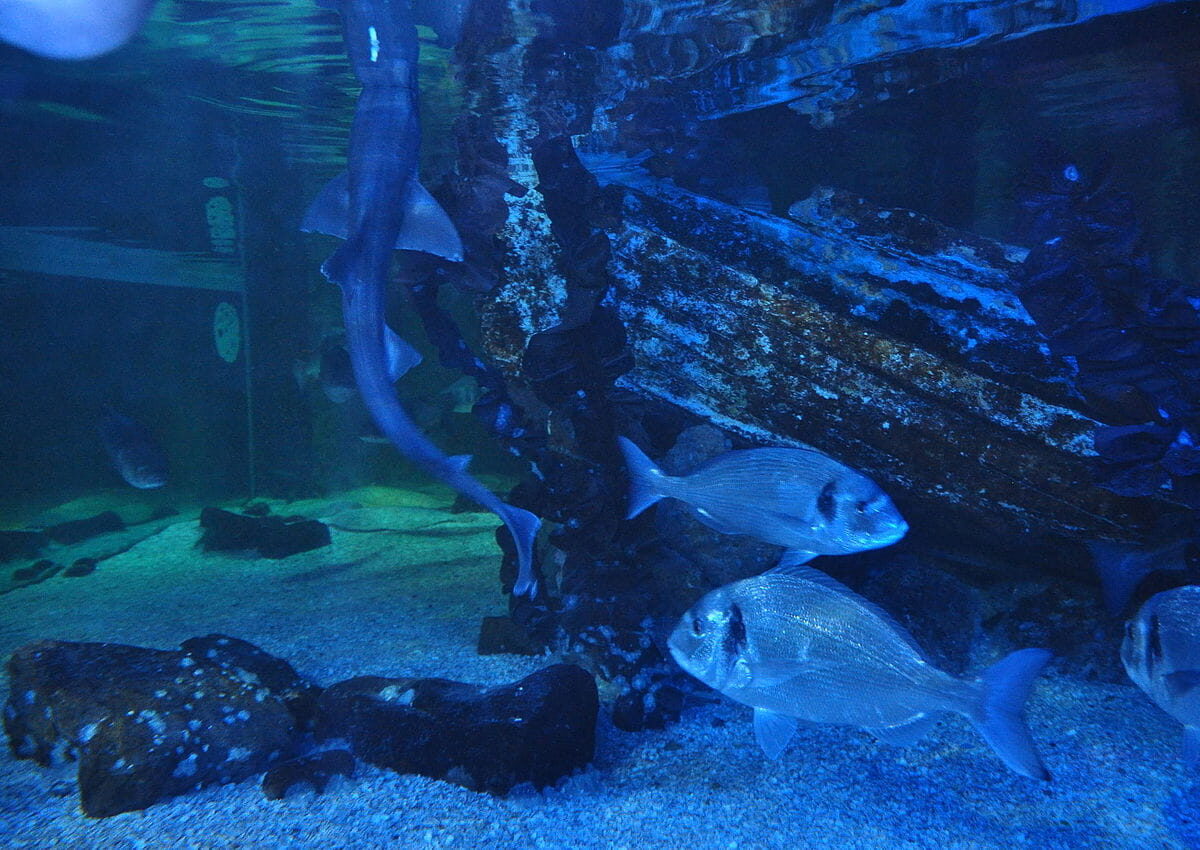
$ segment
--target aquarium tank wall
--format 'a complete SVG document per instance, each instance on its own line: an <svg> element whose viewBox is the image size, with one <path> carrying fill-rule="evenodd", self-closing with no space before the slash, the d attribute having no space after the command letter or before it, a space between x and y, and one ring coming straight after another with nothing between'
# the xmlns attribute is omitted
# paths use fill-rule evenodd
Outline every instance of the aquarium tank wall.
<svg viewBox="0 0 1200 850"><path fill-rule="evenodd" d="M0 695L7 746L0 758L0 845L39 847L783 847L1200 847L1200 579L1197 572L1200 495L1200 10L1193 1L788 4L761 0L258 0L0 0Z"/></svg>

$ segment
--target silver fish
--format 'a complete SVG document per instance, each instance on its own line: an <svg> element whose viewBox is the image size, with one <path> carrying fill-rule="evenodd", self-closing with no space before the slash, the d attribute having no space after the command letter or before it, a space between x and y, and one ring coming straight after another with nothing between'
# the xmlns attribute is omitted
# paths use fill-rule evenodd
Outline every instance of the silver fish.
<svg viewBox="0 0 1200 850"><path fill-rule="evenodd" d="M787 547L791 563L801 563L819 555L844 554L887 546L901 539L909 527L887 495L868 477L815 450L788 448L767 448L731 451L718 456L688 476L674 477L665 474L632 442L623 437L619 438L631 479L628 518L632 518L662 498L675 498L691 506L699 520L719 532L750 535L765 542Z"/></svg>
<svg viewBox="0 0 1200 850"><path fill-rule="evenodd" d="M756 738L769 758L779 757L800 721L858 726L889 744L908 745L920 738L943 712L954 712L966 717L1009 768L1029 778L1049 779L1024 720L1024 705L1036 675L1051 656L1042 649L1016 651L986 670L979 680L959 679L933 666L910 636L883 611L823 573L802 565L791 564L712 590L684 615L668 640L671 653L683 670L734 700L753 707Z"/></svg>
<svg viewBox="0 0 1200 850"><path fill-rule="evenodd" d="M1121 657L1128 675L1157 705L1184 725L1184 760L1190 767L1200 763L1200 587L1184 586L1156 594L1148 599L1127 623L1121 649Z"/></svg>

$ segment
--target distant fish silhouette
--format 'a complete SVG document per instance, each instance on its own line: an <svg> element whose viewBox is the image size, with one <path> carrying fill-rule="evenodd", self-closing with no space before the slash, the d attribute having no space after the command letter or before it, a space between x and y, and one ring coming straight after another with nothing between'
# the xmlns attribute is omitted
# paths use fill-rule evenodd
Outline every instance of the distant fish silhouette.
<svg viewBox="0 0 1200 850"><path fill-rule="evenodd" d="M166 453L146 428L136 421L106 405L105 411L98 425L101 440L116 470L129 485L139 489L154 489L166 485L168 476L168 462Z"/></svg>

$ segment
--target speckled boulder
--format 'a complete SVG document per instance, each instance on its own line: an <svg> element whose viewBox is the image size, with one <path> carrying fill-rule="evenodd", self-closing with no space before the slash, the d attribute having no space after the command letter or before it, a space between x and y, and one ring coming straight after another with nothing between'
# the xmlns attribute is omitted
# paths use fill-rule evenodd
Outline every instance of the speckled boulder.
<svg viewBox="0 0 1200 850"><path fill-rule="evenodd" d="M357 756L375 765L452 782L473 790L501 794L526 781L541 789L587 765L594 755L598 696L594 678L576 665L553 665L511 684L490 689L442 679L397 679L378 677L357 677L326 688L318 703L318 736L346 739Z"/></svg>
<svg viewBox="0 0 1200 850"><path fill-rule="evenodd" d="M251 646L235 639L215 635L191 641L192 651L167 651L115 644L43 641L17 649L7 663L12 692L4 711L4 726L14 755L48 765L57 759L79 759L78 780L82 810L92 818L145 808L159 800L214 783L236 782L261 772L274 761L292 753L302 724L289 708L286 693L303 690L298 676L280 692L267 671L278 667L254 663L253 653L241 652L252 664L229 663L233 650Z"/></svg>

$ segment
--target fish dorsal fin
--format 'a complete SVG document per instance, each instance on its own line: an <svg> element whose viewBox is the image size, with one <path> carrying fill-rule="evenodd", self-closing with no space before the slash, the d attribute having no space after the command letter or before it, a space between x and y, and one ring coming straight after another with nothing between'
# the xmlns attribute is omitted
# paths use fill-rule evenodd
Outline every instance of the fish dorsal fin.
<svg viewBox="0 0 1200 850"><path fill-rule="evenodd" d="M447 459L450 465L456 470L465 472L473 458L471 454L462 454L458 455L450 456Z"/></svg>
<svg viewBox="0 0 1200 850"><path fill-rule="evenodd" d="M795 732L798 724L798 719L760 708L754 708L754 728L756 740L767 757L772 760L777 760L782 754Z"/></svg>
<svg viewBox="0 0 1200 850"><path fill-rule="evenodd" d="M792 550L787 550L779 565L765 575L782 575L804 580L836 592L850 600L889 626L923 660L928 662L927 656L905 628L890 614L882 608L849 588L832 577L802 562L797 562L795 557L791 557Z"/></svg>

